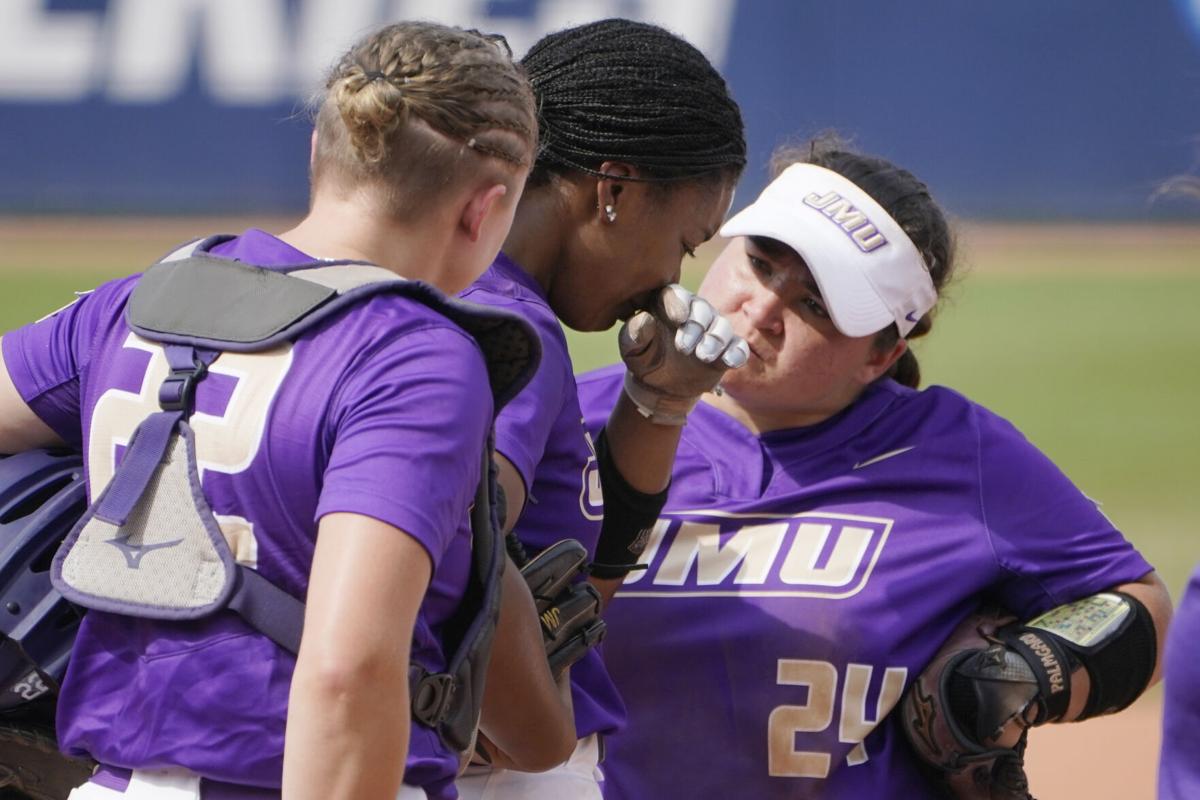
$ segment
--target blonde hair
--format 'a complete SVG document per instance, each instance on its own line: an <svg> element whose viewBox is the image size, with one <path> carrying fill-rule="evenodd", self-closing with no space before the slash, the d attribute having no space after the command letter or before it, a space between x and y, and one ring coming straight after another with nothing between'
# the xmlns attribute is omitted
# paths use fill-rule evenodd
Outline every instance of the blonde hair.
<svg viewBox="0 0 1200 800"><path fill-rule="evenodd" d="M316 118L317 145L313 166L313 185L334 180L346 191L367 184L380 193L389 211L398 217L408 216L436 201L441 193L482 175L511 180L531 167L537 136L533 94L502 38L426 22L401 22L382 29L354 45L331 70Z"/></svg>

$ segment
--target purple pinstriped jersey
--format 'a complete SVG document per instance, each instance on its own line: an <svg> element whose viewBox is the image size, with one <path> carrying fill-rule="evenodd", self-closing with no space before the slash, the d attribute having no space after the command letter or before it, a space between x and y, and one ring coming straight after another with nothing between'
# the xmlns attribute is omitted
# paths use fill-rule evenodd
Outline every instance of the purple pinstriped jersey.
<svg viewBox="0 0 1200 800"><path fill-rule="evenodd" d="M1162 747L1158 776L1158 800L1190 800L1200 797L1200 667L1196 656L1200 634L1200 566L1193 574L1176 611L1168 634L1164 668L1164 691Z"/></svg>
<svg viewBox="0 0 1200 800"><path fill-rule="evenodd" d="M396 295L378 295L320 323L289 345L256 354L223 353L198 388L193 425L204 492L239 560L298 597L305 595L319 518L331 512L369 515L404 530L427 550L435 570L414 631L413 658L434 671L445 666L440 630L464 592L470 560L469 509L493 407L482 355L466 333L424 305ZM294 659L230 613L199 623L164 623L93 612L83 621L59 704L59 735L65 749L119 767L183 766L214 780L273 788L280 784L285 716ZM5 362L23 399L67 441L84 449L91 494L105 484L134 426L156 407L161 348L131 335L122 313L137 276L106 284L62 312L3 337ZM413 724L405 781L426 788L431 798L453 799L457 759L429 729ZM264 232L252 230L213 249L219 255L265 266L305 263L311 259Z"/></svg>
<svg viewBox="0 0 1200 800"><path fill-rule="evenodd" d="M592 442L583 425L572 366L564 333L540 286L518 265L501 253L486 273L462 295L464 299L513 311L528 320L541 338L543 356L536 374L528 386L502 409L496 420L496 450L514 465L525 484L529 499L514 530L531 555L566 537L580 540L594 557L604 510ZM613 733L624 721L624 707L597 651L591 652L571 668L573 702L578 736L583 737L596 732Z"/></svg>
<svg viewBox="0 0 1200 800"><path fill-rule="evenodd" d="M649 569L631 574L607 612L606 661L628 708L628 727L609 741L604 795L623 800L657 800L664 797L865 798L916 800L938 796L919 774L891 710L949 633L984 597L1000 601L1023 617L1145 575L1151 568L1098 509L1008 423L955 393L938 387L916 392L885 380L869 388L851 408L816 426L753 435L734 419L702 402L684 430L669 501L643 557ZM580 378L580 397L589 426L601 424L620 392L621 372L609 369Z"/></svg>

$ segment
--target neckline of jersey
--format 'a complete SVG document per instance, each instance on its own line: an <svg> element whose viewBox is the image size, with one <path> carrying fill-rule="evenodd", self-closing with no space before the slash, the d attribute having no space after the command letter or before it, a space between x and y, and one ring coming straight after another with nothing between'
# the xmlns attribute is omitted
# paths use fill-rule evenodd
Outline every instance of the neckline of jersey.
<svg viewBox="0 0 1200 800"><path fill-rule="evenodd" d="M292 266L323 262L301 251L270 233L257 228L248 228L240 234L230 239L218 242L206 249L207 253L216 257L232 259L257 266L268 267Z"/></svg>
<svg viewBox="0 0 1200 800"><path fill-rule="evenodd" d="M890 378L884 378L868 386L854 403L831 417L813 425L792 427L755 434L735 418L718 408L702 402L696 411L704 415L710 424L716 425L726 433L776 458L786 457L790 460L804 459L816 456L848 442L872 424L904 390ZM696 437L701 447L710 442L703 437Z"/></svg>
<svg viewBox="0 0 1200 800"><path fill-rule="evenodd" d="M494 272L500 277L511 281L532 292L549 306L549 300L542 286L518 263L501 251L497 255L489 269Z"/></svg>

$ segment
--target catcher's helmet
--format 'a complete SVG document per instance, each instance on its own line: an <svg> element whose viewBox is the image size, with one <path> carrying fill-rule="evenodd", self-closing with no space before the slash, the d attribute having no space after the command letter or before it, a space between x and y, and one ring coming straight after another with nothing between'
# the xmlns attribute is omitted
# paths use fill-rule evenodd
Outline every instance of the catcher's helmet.
<svg viewBox="0 0 1200 800"><path fill-rule="evenodd" d="M62 451L37 450L0 458L0 712L10 711L58 689L79 624L80 613L52 587L49 570L51 561L60 543L85 511L87 503L80 456Z"/></svg>

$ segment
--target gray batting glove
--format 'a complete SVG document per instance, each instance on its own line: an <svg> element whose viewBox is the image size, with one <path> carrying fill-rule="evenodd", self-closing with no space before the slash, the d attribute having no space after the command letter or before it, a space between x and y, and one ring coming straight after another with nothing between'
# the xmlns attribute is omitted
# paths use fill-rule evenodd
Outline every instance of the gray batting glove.
<svg viewBox="0 0 1200 800"><path fill-rule="evenodd" d="M717 386L726 370L744 365L750 353L744 340L734 334L729 322L718 314L706 300L693 294L678 284L670 284L659 291L652 309L638 312L622 328L619 335L619 349L627 370L623 389L644 417L657 424L681 426L701 395Z"/></svg>

